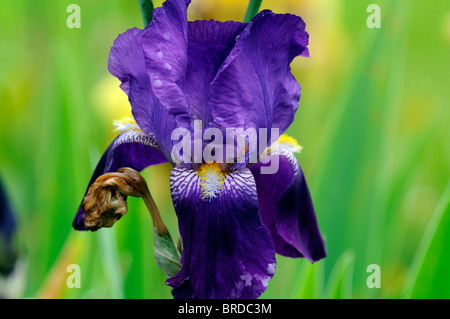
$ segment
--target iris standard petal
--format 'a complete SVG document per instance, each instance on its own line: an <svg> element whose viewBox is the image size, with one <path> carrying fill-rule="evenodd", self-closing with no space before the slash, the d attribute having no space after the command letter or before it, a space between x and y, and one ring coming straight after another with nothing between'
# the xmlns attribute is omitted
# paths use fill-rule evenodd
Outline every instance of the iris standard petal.
<svg viewBox="0 0 450 319"><path fill-rule="evenodd" d="M91 184L100 176L109 172L114 172L123 167L129 167L139 171L149 166L167 162L167 160L163 153L159 150L156 142L144 133L139 131L128 131L121 134L112 142L103 155L99 162L85 192L85 196ZM77 230L86 230L84 226L85 212L80 204L73 222L73 227Z"/></svg>
<svg viewBox="0 0 450 319"><path fill-rule="evenodd" d="M261 166L268 165L260 162L255 164L250 167L256 182L259 202L259 207L264 225L268 228L272 236L277 253L290 257L305 257L312 262L318 261L326 256L324 244L318 225L310 194L304 175L294 154L285 150L280 150L279 163L279 170L274 174L261 174Z"/></svg>
<svg viewBox="0 0 450 319"><path fill-rule="evenodd" d="M108 68L111 74L118 78L122 82L121 87L128 96L131 104L134 117L142 130L151 136L156 131L150 120L151 116L151 105L152 97L150 84L148 76L145 70L145 61L142 50L142 30L137 28L133 28L118 36L114 42L109 55Z"/></svg>
<svg viewBox="0 0 450 319"><path fill-rule="evenodd" d="M122 82L121 87L129 97L133 115L140 128L148 135L153 137L156 140L164 154L169 158L173 143L171 139L171 134L176 126L175 120L161 104L153 92L150 83L150 79L145 67L145 60L142 47L142 30L135 28L127 31L117 37L111 50L109 58L109 71Z"/></svg>
<svg viewBox="0 0 450 319"><path fill-rule="evenodd" d="M205 181L193 170L180 166L176 166L171 173L171 188L174 205L179 221L180 234L183 240L182 269L176 276L168 279L167 284L173 287L172 293L175 298L256 298L265 290L269 280L274 276L276 263L275 252L270 234L261 221L258 206L256 189L252 173L247 169L227 174L218 193L214 197L211 192L205 194L206 188L214 186L214 181Z"/></svg>
<svg viewBox="0 0 450 319"><path fill-rule="evenodd" d="M166 0L161 7L154 10L153 19L144 30L142 36L142 45L147 70L153 92L163 106L165 107L169 114L174 116L177 123L180 126L188 128L191 122L191 116L189 112L189 105L186 97L183 91L182 85L185 78L187 63L187 37L188 31L187 10L190 0Z"/></svg>
<svg viewBox="0 0 450 319"><path fill-rule="evenodd" d="M289 14L275 14L268 10L259 13L240 34L238 41L221 67L211 85L211 94L209 100L213 116L217 123L225 127L260 128L279 128L281 135L292 122L300 99L300 86L292 74L289 65L293 58L305 52L308 41L308 35L305 30L305 24L300 17Z"/></svg>
<svg viewBox="0 0 450 319"><path fill-rule="evenodd" d="M188 57L186 74L183 89L188 99L190 111L193 118L202 120L206 127L212 120L211 110L208 103L210 92L210 85L217 73L220 67L225 60L235 44L237 35L245 28L246 24L232 21L222 22L210 20L208 21L194 21L188 23Z"/></svg>

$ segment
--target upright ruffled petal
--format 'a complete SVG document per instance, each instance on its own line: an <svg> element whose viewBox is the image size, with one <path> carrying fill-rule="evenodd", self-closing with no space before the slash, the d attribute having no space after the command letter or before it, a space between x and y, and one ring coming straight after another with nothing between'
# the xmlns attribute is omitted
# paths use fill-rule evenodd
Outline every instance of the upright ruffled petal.
<svg viewBox="0 0 450 319"><path fill-rule="evenodd" d="M133 115L140 128L148 135L153 137L156 140L164 154L169 158L172 145L171 134L176 125L175 120L161 104L153 92L150 83L150 79L145 67L145 60L142 47L142 30L135 28L127 31L117 37L111 50L109 58L109 71L122 82L121 87L129 97Z"/></svg>
<svg viewBox="0 0 450 319"><path fill-rule="evenodd" d="M206 127L212 120L211 112L208 103L210 84L236 42L236 37L246 25L238 22L196 21L187 23L187 6L190 1L167 0L162 7L155 10L154 18L149 25L143 32L143 50L146 62L146 66L153 92L161 103L175 118L178 126L189 127L192 119L202 119Z"/></svg>
<svg viewBox="0 0 450 319"><path fill-rule="evenodd" d="M144 133L139 131L128 131L119 135L110 145L101 158L92 176L85 193L86 194L91 184L100 176L109 172L114 172L123 167L129 167L134 169L140 171L149 166L167 162L167 160L163 153L159 150L156 142ZM80 204L73 222L73 227L77 230L86 230L84 226L85 212Z"/></svg>
<svg viewBox="0 0 450 319"><path fill-rule="evenodd" d="M298 162L293 153L281 149L279 159L279 166L278 171L274 174L261 174L261 166L270 165L259 162L250 167L256 182L259 202L259 207L264 225L268 228L272 236L277 253L290 257L305 257L312 262L314 262L326 257L326 253L323 240L318 225L309 190L303 173Z"/></svg>
<svg viewBox="0 0 450 319"><path fill-rule="evenodd" d="M225 127L260 128L279 128L281 135L292 122L300 99L300 86L292 74L289 65L295 56L306 54L306 48L308 41L308 35L305 30L305 24L300 17L289 14L275 14L268 10L260 13L251 21L240 35L236 44L219 71L211 86L210 102L213 116L217 123Z"/></svg>
<svg viewBox="0 0 450 319"><path fill-rule="evenodd" d="M188 101L183 91L182 85L186 75L188 42L187 37L188 31L187 10L190 0L168 0L163 3L162 7L155 9L152 20L144 30L142 36L142 40L143 50L145 58L146 68L150 78L150 82L153 92L163 106L165 107L169 114L174 116L178 125L184 127L189 127L191 120Z"/></svg>
<svg viewBox="0 0 450 319"><path fill-rule="evenodd" d="M275 272L276 261L274 249L270 234L261 221L258 206L256 188L251 172L247 169L227 174L218 195L205 199L199 175L194 171L177 165L171 173L171 188L174 205L179 221L179 229L183 240L182 269L175 277L169 279L167 283L173 287L174 298L257 298L265 289Z"/></svg>
<svg viewBox="0 0 450 319"><path fill-rule="evenodd" d="M118 78L122 82L121 87L128 96L132 107L133 114L137 122L143 131L150 135L156 131L150 120L151 116L151 89L149 79L145 69L145 61L142 50L142 29L133 28L118 36L114 42L110 52L108 66L110 73Z"/></svg>
<svg viewBox="0 0 450 319"><path fill-rule="evenodd" d="M234 46L236 42L236 37L245 28L246 24L232 21L222 22L210 20L211 21L194 21L188 23L188 54L187 69L183 89L189 101L190 113L194 119L201 119L206 127L213 120L210 107L208 101L210 94L210 84L214 79L219 69Z"/></svg>

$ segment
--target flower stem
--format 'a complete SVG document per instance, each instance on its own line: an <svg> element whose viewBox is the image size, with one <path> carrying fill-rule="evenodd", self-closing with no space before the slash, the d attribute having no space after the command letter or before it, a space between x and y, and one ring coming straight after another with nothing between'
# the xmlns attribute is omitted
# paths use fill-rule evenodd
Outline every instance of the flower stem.
<svg viewBox="0 0 450 319"><path fill-rule="evenodd" d="M250 0L250 2L245 15L243 22L246 23L250 22L251 20L258 12L262 2L262 0Z"/></svg>
<svg viewBox="0 0 450 319"><path fill-rule="evenodd" d="M151 0L138 0L139 2L140 9L142 16L143 21L144 23L144 27L145 27L149 24L152 19L152 14L154 7L153 1Z"/></svg>
<svg viewBox="0 0 450 319"><path fill-rule="evenodd" d="M149 191L147 190L144 194L143 199L147 208L150 213L155 231L157 235L162 236L168 234L168 230L162 219L161 215Z"/></svg>

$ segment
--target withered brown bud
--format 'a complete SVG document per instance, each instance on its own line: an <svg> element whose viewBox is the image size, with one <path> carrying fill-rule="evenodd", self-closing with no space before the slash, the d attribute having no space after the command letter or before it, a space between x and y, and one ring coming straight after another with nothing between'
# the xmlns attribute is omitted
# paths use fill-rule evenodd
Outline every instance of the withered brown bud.
<svg viewBox="0 0 450 319"><path fill-rule="evenodd" d="M96 183L92 184L82 204L86 214L84 223L87 230L95 231L103 227L112 227L114 223L127 213L127 208L126 195L121 194L116 188L109 186L104 186L100 183Z"/></svg>
<svg viewBox="0 0 450 319"><path fill-rule="evenodd" d="M117 173L109 173L102 175L91 185L85 198L82 204L86 213L85 222L85 227L89 230L95 231L103 227L112 227L114 223L127 213L127 196L144 197L149 192L146 182L138 172L130 168L120 168Z"/></svg>
<svg viewBox="0 0 450 319"><path fill-rule="evenodd" d="M100 176L90 187L82 204L84 210L86 214L84 223L87 230L95 231L103 227L112 227L114 223L127 213L127 196L142 197L151 215L154 226L159 234L164 234L168 232L166 227L163 222L156 205L152 198L145 180L138 172L130 168L124 167L113 173L108 173Z"/></svg>

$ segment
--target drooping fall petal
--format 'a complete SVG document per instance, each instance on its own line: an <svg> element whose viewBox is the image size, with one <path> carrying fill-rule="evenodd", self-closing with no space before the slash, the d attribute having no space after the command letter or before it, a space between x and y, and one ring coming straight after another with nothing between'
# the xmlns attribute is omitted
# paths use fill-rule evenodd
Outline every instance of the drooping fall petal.
<svg viewBox="0 0 450 319"><path fill-rule="evenodd" d="M326 257L324 243L318 225L316 216L308 187L303 173L294 154L287 151L281 151L279 158L279 168L276 174L261 174L261 167L268 164L259 163L255 164L250 167L256 182L259 202L259 207L263 222L270 231L274 242L277 253L290 257L305 257L312 262L319 260Z"/></svg>
<svg viewBox="0 0 450 319"><path fill-rule="evenodd" d="M201 187L198 174L193 170L176 166L171 173L171 190L175 208L179 221L180 233L183 239L182 270L174 277L166 282L173 287L174 298L257 298L266 288L275 271L275 252L270 234L261 221L258 206L258 202L255 184L251 172L245 169L238 172L230 173L226 176L218 194L206 198L201 194L206 190Z"/></svg>

